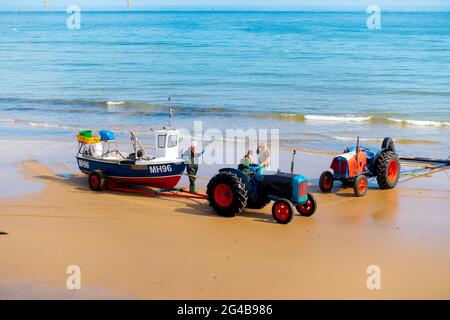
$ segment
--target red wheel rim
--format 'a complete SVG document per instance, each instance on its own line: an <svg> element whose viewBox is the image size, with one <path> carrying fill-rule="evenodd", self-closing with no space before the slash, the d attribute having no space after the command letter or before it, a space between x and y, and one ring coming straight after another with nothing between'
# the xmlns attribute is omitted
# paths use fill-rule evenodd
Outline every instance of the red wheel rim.
<svg viewBox="0 0 450 320"><path fill-rule="evenodd" d="M312 209L312 202L308 197L308 200L304 203L298 205L298 207L297 207L300 212L305 214L309 213Z"/></svg>
<svg viewBox="0 0 450 320"><path fill-rule="evenodd" d="M217 185L215 189L214 190L214 198L216 203L220 206L225 208L230 206L232 204L233 200L233 194L230 186L226 184L222 183L222 184Z"/></svg>
<svg viewBox="0 0 450 320"><path fill-rule="evenodd" d="M358 186L358 190L361 194L365 193L365 192L367 188L367 180L365 179L361 179L359 182Z"/></svg>
<svg viewBox="0 0 450 320"><path fill-rule="evenodd" d="M388 167L388 178L390 182L392 182L396 180L398 176L398 166L396 161L395 160L391 160Z"/></svg>
<svg viewBox="0 0 450 320"><path fill-rule="evenodd" d="M90 182L92 187L94 188L98 188L100 183L100 181L97 175L96 176L95 174L90 176Z"/></svg>
<svg viewBox="0 0 450 320"><path fill-rule="evenodd" d="M326 190L331 189L332 181L332 177L330 175L326 175L324 178L323 183L324 186Z"/></svg>
<svg viewBox="0 0 450 320"><path fill-rule="evenodd" d="M275 216L281 221L286 221L289 217L290 213L290 209L288 205L286 203L282 202L276 204L274 210Z"/></svg>

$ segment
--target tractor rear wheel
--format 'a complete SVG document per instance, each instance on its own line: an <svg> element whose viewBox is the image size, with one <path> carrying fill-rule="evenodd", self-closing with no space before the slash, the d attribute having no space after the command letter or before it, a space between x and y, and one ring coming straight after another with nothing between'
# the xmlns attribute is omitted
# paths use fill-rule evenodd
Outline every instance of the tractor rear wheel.
<svg viewBox="0 0 450 320"><path fill-rule="evenodd" d="M363 175L360 175L356 177L354 184L354 193L356 197L363 197L367 193L368 187L368 181L367 177Z"/></svg>
<svg viewBox="0 0 450 320"><path fill-rule="evenodd" d="M98 170L97 170L90 172L88 180L90 188L94 191L101 191L103 188L105 183L105 179L103 174L102 171Z"/></svg>
<svg viewBox="0 0 450 320"><path fill-rule="evenodd" d="M382 149L386 149L390 151L395 152L395 148L393 139L389 137L385 137L382 143Z"/></svg>
<svg viewBox="0 0 450 320"><path fill-rule="evenodd" d="M375 164L375 170L378 186L379 184L380 189L389 189L394 188L397 184L399 178L400 172L400 164L399 159L397 154L391 151L383 151L378 157Z"/></svg>
<svg viewBox="0 0 450 320"><path fill-rule="evenodd" d="M210 205L217 214L226 217L233 217L242 212L247 205L247 191L243 182L237 175L227 172L223 172L214 176L209 182L207 188L207 194Z"/></svg>
<svg viewBox="0 0 450 320"><path fill-rule="evenodd" d="M276 201L275 201L272 207L272 213L273 217L278 223L283 224L287 224L291 222L294 214L294 207L292 203L288 200L286 199L280 199Z"/></svg>
<svg viewBox="0 0 450 320"><path fill-rule="evenodd" d="M308 198L306 202L297 204L296 207L297 211L301 216L308 217L312 216L315 212L317 207L317 203L313 195L309 193L308 194Z"/></svg>
<svg viewBox="0 0 450 320"><path fill-rule="evenodd" d="M333 179L333 175L330 171L326 171L322 173L319 179L319 186L321 190L321 191L325 193L330 192L333 187L334 180Z"/></svg>

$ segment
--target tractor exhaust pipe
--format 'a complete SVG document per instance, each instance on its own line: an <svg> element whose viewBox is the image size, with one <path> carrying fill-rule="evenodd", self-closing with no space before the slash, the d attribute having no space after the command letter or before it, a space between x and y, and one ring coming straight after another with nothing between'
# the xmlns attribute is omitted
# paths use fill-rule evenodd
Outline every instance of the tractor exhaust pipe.
<svg viewBox="0 0 450 320"><path fill-rule="evenodd" d="M295 173L294 172L294 164L295 160L296 150L293 150L291 165L291 174Z"/></svg>

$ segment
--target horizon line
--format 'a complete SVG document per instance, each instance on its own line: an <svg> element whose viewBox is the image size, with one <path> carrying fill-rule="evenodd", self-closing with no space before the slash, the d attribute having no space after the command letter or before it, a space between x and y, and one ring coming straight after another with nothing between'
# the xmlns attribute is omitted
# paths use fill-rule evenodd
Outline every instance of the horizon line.
<svg viewBox="0 0 450 320"><path fill-rule="evenodd" d="M367 6L271 6L267 5L251 6L229 6L225 5L219 6L179 6L173 5L171 6L147 6L128 8L121 6L117 6L109 8L99 7L89 7L83 12L147 12L170 11L174 12L193 11L219 12L236 11L252 11L256 12L273 11L304 12L360 12L366 10ZM450 11L450 6L411 6L407 7L401 6L389 6L385 7L381 7L382 11L389 12L445 12ZM60 7L56 8L46 8L36 9L16 8L18 9L8 8L0 9L0 12L12 13L29 12L38 12L57 13L66 11L65 7Z"/></svg>

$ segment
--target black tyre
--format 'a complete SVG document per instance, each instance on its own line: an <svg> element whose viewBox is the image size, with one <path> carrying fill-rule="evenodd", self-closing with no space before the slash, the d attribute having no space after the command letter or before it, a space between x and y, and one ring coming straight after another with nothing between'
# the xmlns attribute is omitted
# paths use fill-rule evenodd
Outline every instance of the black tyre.
<svg viewBox="0 0 450 320"><path fill-rule="evenodd" d="M213 177L209 182L207 188L207 194L210 205L218 215L226 217L233 217L242 212L247 205L247 191L243 182L237 175L226 172L222 172Z"/></svg>
<svg viewBox="0 0 450 320"><path fill-rule="evenodd" d="M382 143L382 149L386 149L390 151L395 152L395 147L393 139L389 137L385 137Z"/></svg>
<svg viewBox="0 0 450 320"><path fill-rule="evenodd" d="M286 199L280 199L276 201L275 201L272 207L272 213L273 217L278 223L283 224L287 224L291 222L294 214L294 207L292 203L288 200Z"/></svg>
<svg viewBox="0 0 450 320"><path fill-rule="evenodd" d="M94 191L96 191L98 192L102 190L104 186L105 182L105 179L103 173L99 170L95 170L95 171L90 172L88 180L90 188Z"/></svg>
<svg viewBox="0 0 450 320"><path fill-rule="evenodd" d="M297 204L296 208L298 213L302 216L308 217L312 216L315 212L317 208L317 203L313 195L309 193L307 194L308 198L306 202L305 203Z"/></svg>
<svg viewBox="0 0 450 320"><path fill-rule="evenodd" d="M354 195L357 197L363 197L367 193L368 187L368 180L366 176L362 175L355 177L354 188Z"/></svg>
<svg viewBox="0 0 450 320"><path fill-rule="evenodd" d="M325 193L330 192L333 187L334 182L333 175L330 171L326 171L322 173L319 179L319 186L321 190L321 191Z"/></svg>
<svg viewBox="0 0 450 320"><path fill-rule="evenodd" d="M380 189L389 189L393 188L397 185L400 174L400 164L398 156L396 153L389 151L385 151L380 154L376 160L375 165L375 170L378 186L379 184Z"/></svg>

